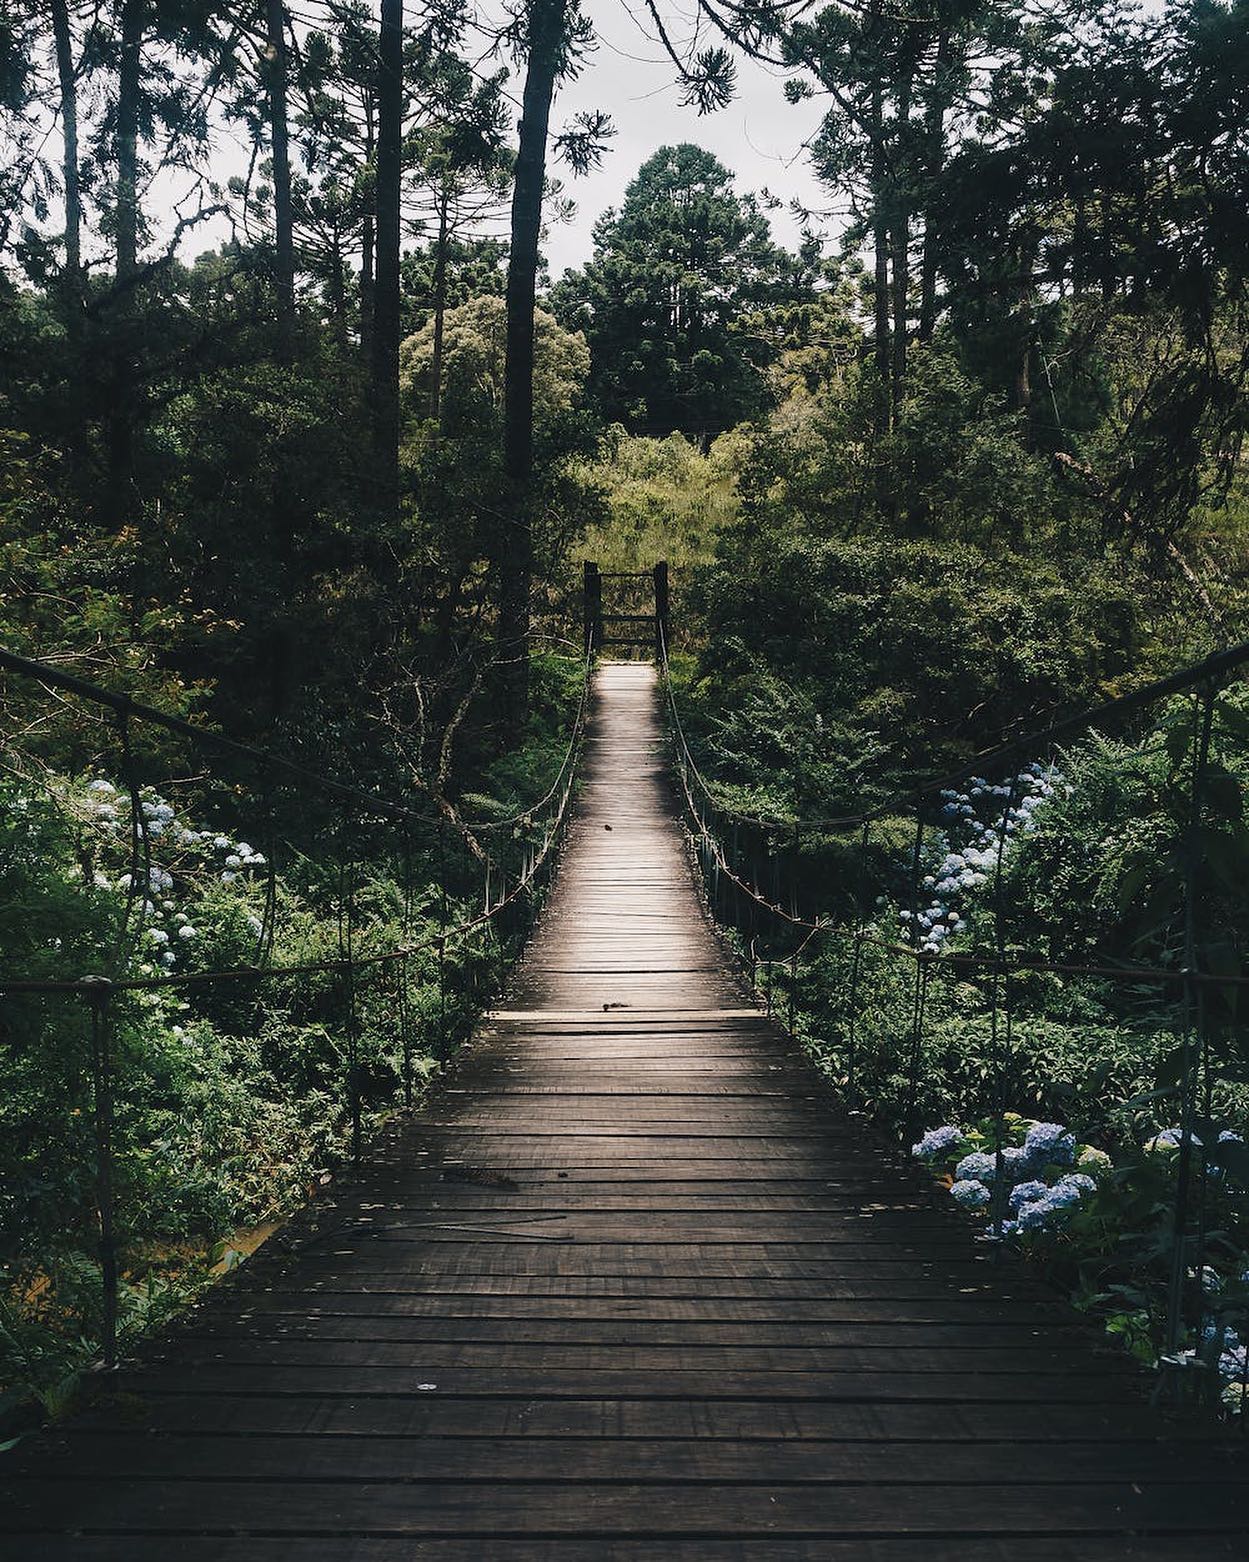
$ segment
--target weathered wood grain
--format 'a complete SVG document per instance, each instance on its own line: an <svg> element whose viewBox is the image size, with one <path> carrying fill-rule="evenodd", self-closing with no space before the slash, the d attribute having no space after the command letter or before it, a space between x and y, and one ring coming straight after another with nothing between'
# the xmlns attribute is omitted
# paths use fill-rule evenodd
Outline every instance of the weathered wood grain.
<svg viewBox="0 0 1249 1562"><path fill-rule="evenodd" d="M877 1562L1174 1562L1249 1554L1245 1447L1149 1407L1139 1375L1018 1263L990 1256L931 1182L836 1109L797 1050L739 991L700 906L668 795L651 669L625 664L602 669L583 794L554 892L511 986L423 1113L380 1137L360 1178L342 1184L207 1299L180 1329L107 1378L79 1417L12 1455L0 1523L4 1553L56 1562Z"/></svg>

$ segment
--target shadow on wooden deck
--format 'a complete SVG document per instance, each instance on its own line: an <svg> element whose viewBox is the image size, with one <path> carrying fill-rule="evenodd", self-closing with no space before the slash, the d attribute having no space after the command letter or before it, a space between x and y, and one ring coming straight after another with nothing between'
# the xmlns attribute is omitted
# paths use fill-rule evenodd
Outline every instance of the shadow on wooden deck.
<svg viewBox="0 0 1249 1562"><path fill-rule="evenodd" d="M795 1045L746 1003L703 916L666 788L652 668L630 663L601 669L582 800L550 903L505 998L422 1113L381 1137L360 1177L301 1218L162 1341L107 1380L90 1411L14 1456L0 1521L4 1555L48 1562L590 1562L820 1559L824 1562L1097 1562L1249 1556L1245 1449L1149 1410L1141 1376L1016 1266L987 1257L949 1201L838 1113Z"/></svg>

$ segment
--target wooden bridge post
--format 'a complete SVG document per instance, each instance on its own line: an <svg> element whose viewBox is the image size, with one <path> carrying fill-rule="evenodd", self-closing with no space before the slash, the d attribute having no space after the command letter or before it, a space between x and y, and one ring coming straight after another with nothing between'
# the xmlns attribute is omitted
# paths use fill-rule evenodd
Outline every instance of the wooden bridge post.
<svg viewBox="0 0 1249 1562"><path fill-rule="evenodd" d="M662 664L668 643L669 629L669 588L668 565L667 560L661 560L654 565L655 652L657 664Z"/></svg>
<svg viewBox="0 0 1249 1562"><path fill-rule="evenodd" d="M598 649L602 642L602 580L597 562L586 560L584 565L583 608L584 642L587 655L592 649Z"/></svg>

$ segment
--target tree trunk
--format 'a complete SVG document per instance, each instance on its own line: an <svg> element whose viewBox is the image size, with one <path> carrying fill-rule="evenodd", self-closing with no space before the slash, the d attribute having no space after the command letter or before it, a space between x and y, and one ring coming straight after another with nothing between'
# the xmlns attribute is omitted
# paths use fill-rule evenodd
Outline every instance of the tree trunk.
<svg viewBox="0 0 1249 1562"><path fill-rule="evenodd" d="M1016 360L1014 383L1014 396L1016 407L1025 416L1022 437L1025 448L1032 449L1034 445L1034 431L1031 415L1033 396L1031 377L1032 354L1036 338L1036 330L1034 321L1035 301L1034 275L1036 258L1040 245L1040 232L1025 233L1020 246L1018 259L1019 271L1015 290Z"/></svg>
<svg viewBox="0 0 1249 1562"><path fill-rule="evenodd" d="M138 238L138 193L137 186L138 130L144 0L124 0L121 18L121 47L119 63L115 153L117 165L115 213L115 265L117 282L126 284L137 268Z"/></svg>
<svg viewBox="0 0 1249 1562"><path fill-rule="evenodd" d="M114 225L115 265L111 396L106 415L107 476L104 502L106 524L116 531L132 520L135 427L138 419L136 377L132 341L138 249L138 135L146 0L124 0L121 14L114 157L116 162Z"/></svg>
<svg viewBox="0 0 1249 1562"><path fill-rule="evenodd" d="M447 253L450 195L449 182L444 178L439 196L439 225L433 277L434 325L429 403L429 418L437 423L440 419L447 283Z"/></svg>
<svg viewBox="0 0 1249 1562"><path fill-rule="evenodd" d="M295 304L294 297L295 273L287 95L286 11L284 0L266 0L267 77L273 171L278 349L279 362L289 363L293 355Z"/></svg>
<svg viewBox="0 0 1249 1562"><path fill-rule="evenodd" d="M374 213L371 208L366 211L363 221L361 245L360 308L360 338L361 356L364 363L372 365L372 332L374 301L375 229ZM365 132L365 166L373 165L375 146L373 107L371 102L366 102L364 126Z"/></svg>
<svg viewBox="0 0 1249 1562"><path fill-rule="evenodd" d="M912 88L913 62L907 58L898 86L897 128L891 181L890 226L892 329L891 378L891 400L895 424L905 389L909 332L910 258L909 254L911 202L911 192L907 177L911 170L909 142L909 130Z"/></svg>
<svg viewBox="0 0 1249 1562"><path fill-rule="evenodd" d="M883 120L883 92L879 77L873 85L871 131L871 193L874 264L873 277L874 330L873 357L878 377L877 434L885 434L889 431L890 321L888 278L888 259L887 186Z"/></svg>
<svg viewBox="0 0 1249 1562"><path fill-rule="evenodd" d="M81 237L82 215L78 141L78 106L68 0L51 0L59 85L61 122L64 142L63 169L65 214L66 270L75 281L81 269Z"/></svg>
<svg viewBox="0 0 1249 1562"><path fill-rule="evenodd" d="M379 508L392 514L398 502L400 301L400 226L403 40L403 0L382 0L378 69L378 144L376 190L376 267L373 318L371 378L373 439L377 471Z"/></svg>
<svg viewBox="0 0 1249 1562"><path fill-rule="evenodd" d="M935 182L944 162L945 146L945 118L949 96L948 80L950 63L951 42L948 30L943 28L939 34L934 61L933 79L925 126L927 188L925 193L924 234L921 268L918 338L921 342L931 341L935 329L937 272L935 237L937 222L934 192Z"/></svg>
<svg viewBox="0 0 1249 1562"><path fill-rule="evenodd" d="M330 256L330 300L334 339L339 347L345 351L348 345L348 334L345 271L341 231L335 229Z"/></svg>
<svg viewBox="0 0 1249 1562"><path fill-rule="evenodd" d="M909 256L909 222L902 190L896 190L894 196L890 227L892 330L890 377L892 421L896 424L899 409L904 396L907 362L909 321L908 310L910 279Z"/></svg>
<svg viewBox="0 0 1249 1562"><path fill-rule="evenodd" d="M568 0L530 0L528 52L511 214L511 241L506 291L506 353L503 446L506 514L511 527L499 547L500 583L499 639L505 665L511 668L509 720L518 722L528 705L528 651L532 557L533 393L536 285L549 118L566 26Z"/></svg>

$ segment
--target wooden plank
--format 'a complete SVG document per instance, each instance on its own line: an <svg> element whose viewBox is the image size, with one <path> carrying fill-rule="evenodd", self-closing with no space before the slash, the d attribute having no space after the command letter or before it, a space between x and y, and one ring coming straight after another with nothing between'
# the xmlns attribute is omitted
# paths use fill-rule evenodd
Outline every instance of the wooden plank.
<svg viewBox="0 0 1249 1562"><path fill-rule="evenodd" d="M1070 1328L976 1321L959 1324L896 1321L874 1324L805 1324L778 1316L740 1323L713 1316L696 1320L655 1321L634 1316L613 1320L593 1320L580 1314L544 1319L528 1315L488 1318L479 1313L456 1319L444 1316L363 1316L358 1312L334 1315L308 1307L297 1313L249 1312L205 1319L189 1338L225 1350L223 1342L240 1339L401 1345L407 1348L432 1344L480 1345L524 1340L526 1349L550 1346L685 1349L691 1347L760 1353L769 1350L829 1352L822 1360L836 1361L840 1352L870 1350L942 1352L940 1359L952 1362L947 1349L1019 1352L1026 1363L1042 1365L1042 1354L1065 1359L1073 1346L1089 1348L1089 1340L1073 1339ZM180 1342L181 1359L194 1359ZM1117 1351L1111 1359L1121 1364L1123 1354ZM898 1361L909 1366L911 1356Z"/></svg>
<svg viewBox="0 0 1249 1562"><path fill-rule="evenodd" d="M190 1380L167 1394L143 1395L134 1378L124 1378L79 1418L76 1427L122 1432L264 1435L319 1435L368 1439L378 1436L457 1438L464 1436L678 1439L800 1442L804 1440L910 1443L920 1464L928 1447L957 1444L996 1447L1017 1443L1160 1442L1175 1454L1181 1443L1196 1446L1176 1459L1178 1465L1200 1455L1209 1439L1208 1425L1175 1417L1142 1416L1139 1405L1071 1405L1030 1402L1022 1416L1017 1401L971 1403L870 1400L725 1399L708 1397L491 1399L428 1393L367 1396L230 1392L220 1379Z"/></svg>
<svg viewBox="0 0 1249 1562"><path fill-rule="evenodd" d="M950 1202L907 1159L840 1112L792 1042L749 1005L703 915L667 804L650 672L634 665L609 672L590 735L583 798L543 920L511 987L421 1113L390 1125L356 1178L333 1187L167 1336L94 1385L93 1403L52 1437L19 1446L0 1523L16 1554L61 1562L780 1562L1161 1562L1249 1554L1244 1449L1211 1439L1204 1424L1150 1409L1139 1373L1047 1292L1024 1264L986 1252Z"/></svg>
<svg viewBox="0 0 1249 1562"><path fill-rule="evenodd" d="M44 1461L73 1446L73 1480L172 1481L192 1470L197 1480L341 1480L348 1467L354 1482L537 1482L553 1478L573 1482L788 1484L879 1484L883 1486L982 1485L995 1466L1021 1485L1100 1485L1121 1481L1193 1484L1238 1480L1243 1469L1243 1446L1237 1442L1205 1448L1202 1460L1176 1473L1174 1451L1165 1445L1135 1442L1011 1443L1008 1453L996 1458L983 1443L933 1444L918 1463L913 1443L815 1440L555 1438L469 1436L460 1438L375 1436L363 1439L314 1433L301 1436L198 1436L110 1431L79 1434L24 1458L34 1479Z"/></svg>
<svg viewBox="0 0 1249 1562"><path fill-rule="evenodd" d="M1245 1531L1244 1493L1239 1481L1216 1482L1037 1486L989 1482L966 1486L836 1485L637 1485L552 1480L532 1483L231 1482L153 1481L135 1487L88 1480L74 1481L69 1493L91 1531L162 1534L259 1532L304 1535L521 1535L637 1536L734 1534L768 1536L1029 1535L1049 1528L1064 1534L1106 1535L1128 1531L1197 1535ZM59 1527L48 1520L67 1498L63 1481L17 1482L8 1515L12 1533L37 1535Z"/></svg>
<svg viewBox="0 0 1249 1562"><path fill-rule="evenodd" d="M768 1537L765 1562L970 1562L1207 1562L1216 1558L1245 1558L1241 1537L1205 1536L1199 1540L1132 1536L1105 1539L1051 1535L1044 1539L959 1537L943 1542L932 1537L863 1539ZM177 1546L178 1562L485 1562L480 1539L385 1537L248 1536L235 1534L225 1537L179 1536ZM592 1562L761 1562L760 1540L721 1535L707 1541L668 1536L660 1540L595 1538ZM168 1538L129 1535L120 1541L112 1537L40 1538L39 1562L171 1562ZM488 1562L589 1562L585 1543L576 1537L529 1539L492 1537Z"/></svg>
<svg viewBox="0 0 1249 1562"><path fill-rule="evenodd" d="M451 1366L427 1361L411 1367L349 1364L328 1351L316 1362L216 1361L149 1368L117 1379L121 1391L146 1396L193 1391L237 1395L391 1396L437 1393L459 1397L524 1399L565 1398L796 1399L834 1402L1008 1404L1015 1403L1100 1405L1135 1400L1120 1375L1096 1371L1074 1353L1062 1371L912 1371L883 1362L879 1370L801 1371L774 1369L602 1367Z"/></svg>
<svg viewBox="0 0 1249 1562"><path fill-rule="evenodd" d="M448 1325L459 1319L503 1322L573 1320L595 1325L637 1320L652 1325L722 1325L731 1329L760 1326L863 1326L876 1329L927 1327L1031 1327L1078 1328L1083 1325L1060 1304L1028 1304L998 1297L943 1297L929 1301L871 1297L853 1301L791 1297L741 1297L593 1296L488 1290L400 1292L285 1290L276 1288L219 1303L214 1297L202 1305L199 1315L210 1329L219 1317L238 1319L285 1317L309 1323L322 1319L429 1320Z"/></svg>

